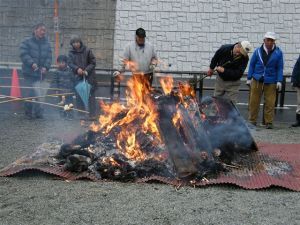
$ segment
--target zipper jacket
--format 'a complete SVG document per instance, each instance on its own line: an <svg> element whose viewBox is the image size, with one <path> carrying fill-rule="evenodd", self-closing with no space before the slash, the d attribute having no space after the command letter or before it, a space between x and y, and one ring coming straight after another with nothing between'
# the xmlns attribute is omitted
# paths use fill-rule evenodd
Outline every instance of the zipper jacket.
<svg viewBox="0 0 300 225"><path fill-rule="evenodd" d="M251 81L252 78L258 81L263 79L264 83L269 84L274 84L278 82L282 82L283 78L283 54L279 47L276 46L266 65L265 66L263 60L262 55L263 47L257 48L254 52L250 61L247 79Z"/></svg>

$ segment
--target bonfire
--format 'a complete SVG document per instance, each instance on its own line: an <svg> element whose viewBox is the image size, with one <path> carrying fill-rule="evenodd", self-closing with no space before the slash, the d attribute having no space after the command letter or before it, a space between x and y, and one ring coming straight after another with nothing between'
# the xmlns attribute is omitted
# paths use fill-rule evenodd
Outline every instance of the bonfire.
<svg viewBox="0 0 300 225"><path fill-rule="evenodd" d="M59 163L64 166L66 170L77 172L87 171L95 174L97 178L127 181L147 177L156 176L188 180L198 180L205 179L238 166L236 162L250 153L258 149L248 129L238 111L230 101L221 98L207 97L198 104L194 91L188 83L180 82L175 83L170 75L159 80L163 90L156 90L152 88L142 74L135 74L127 81L126 102L123 104L119 102L107 103L101 102L102 113L97 122L92 124L89 131L85 134L78 137L71 143L62 144L58 155Z"/></svg>

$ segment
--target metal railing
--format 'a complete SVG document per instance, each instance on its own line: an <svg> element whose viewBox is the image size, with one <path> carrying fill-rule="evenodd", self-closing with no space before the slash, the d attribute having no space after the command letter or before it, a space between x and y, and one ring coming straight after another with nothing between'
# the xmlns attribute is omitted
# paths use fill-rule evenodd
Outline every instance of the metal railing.
<svg viewBox="0 0 300 225"><path fill-rule="evenodd" d="M162 74L169 75L169 74L179 80L185 80L187 81L191 79L199 81L193 84L193 86L199 99L201 99L203 95L204 91L213 91L214 87L213 86L209 87L205 86L204 85L205 80L202 78L205 78L207 73L203 71L198 72L192 71L159 71L158 74L160 74L159 77L164 77L160 75ZM288 90L286 89L287 81L291 76L291 74L285 74L283 78L281 91L277 91L276 98L275 106L278 106L278 102L280 107L284 107L285 96L287 92L296 92L293 90ZM120 97L120 88L122 87L126 87L126 83L124 82L118 82L114 80L113 75L111 78L111 100L114 100L115 98L119 99ZM239 91L244 91L249 92L249 88L245 88L240 88ZM161 88L161 87L154 84L154 88ZM215 78L214 74L213 76L213 80ZM114 71L116 70L111 70Z"/></svg>
<svg viewBox="0 0 300 225"><path fill-rule="evenodd" d="M203 95L204 91L210 91L214 90L214 86L205 86L205 79L203 79L206 75L206 71L197 71L199 72L191 71L169 71L157 71L154 76L154 80L168 75L172 75L175 81L178 80L182 80L187 81L191 79L200 81L194 84L194 89L199 99L201 99ZM110 69L96 68L97 82L98 87L110 87L110 97L112 101L116 99L120 99L121 92L121 88L126 88L126 79L122 82L118 82L113 78L113 73L117 69ZM288 82L287 81L291 76L291 74L284 74L284 78L282 84L282 90L277 93L276 101L275 106L279 105L280 107L284 107L285 98L286 92L296 92L293 90L288 90L286 87ZM10 70L15 68L21 70L21 63L9 62L0 62L0 69L6 69ZM124 74L127 79L131 76L131 73L128 71L124 73ZM161 88L158 82L154 82L154 88ZM249 88L240 88L240 91L249 91ZM50 71L51 71L57 67L53 64ZM216 78L213 75L212 79Z"/></svg>

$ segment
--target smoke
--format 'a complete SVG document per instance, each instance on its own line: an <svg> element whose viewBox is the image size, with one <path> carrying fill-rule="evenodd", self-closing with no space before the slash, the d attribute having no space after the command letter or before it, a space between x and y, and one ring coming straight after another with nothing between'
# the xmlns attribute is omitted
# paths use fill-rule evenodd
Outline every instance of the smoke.
<svg viewBox="0 0 300 225"><path fill-rule="evenodd" d="M211 137L211 141L214 147L221 146L222 146L228 143L232 143L236 145L242 146L244 148L249 148L252 144L253 140L250 132L243 119L239 116L234 115L230 115L228 119L223 123L219 123L209 127L209 132Z"/></svg>
<svg viewBox="0 0 300 225"><path fill-rule="evenodd" d="M47 95L48 90L50 87L50 82L49 82L45 80L41 81L37 81L33 83L34 93L35 91L36 96L43 96Z"/></svg>
<svg viewBox="0 0 300 225"><path fill-rule="evenodd" d="M240 114L237 108L230 102L224 99L220 98L207 98L202 101L203 110L206 115L206 119L203 121L203 125L207 133L213 148L221 148L228 145L230 151L249 151L253 148L254 142L253 138L249 129L244 119Z"/></svg>

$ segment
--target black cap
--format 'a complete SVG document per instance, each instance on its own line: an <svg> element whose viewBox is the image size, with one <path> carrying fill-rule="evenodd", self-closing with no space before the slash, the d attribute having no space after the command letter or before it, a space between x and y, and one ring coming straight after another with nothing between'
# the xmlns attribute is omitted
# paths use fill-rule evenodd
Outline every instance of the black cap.
<svg viewBox="0 0 300 225"><path fill-rule="evenodd" d="M138 28L136 31L136 35L139 37L146 37L146 33L144 29L142 28Z"/></svg>

